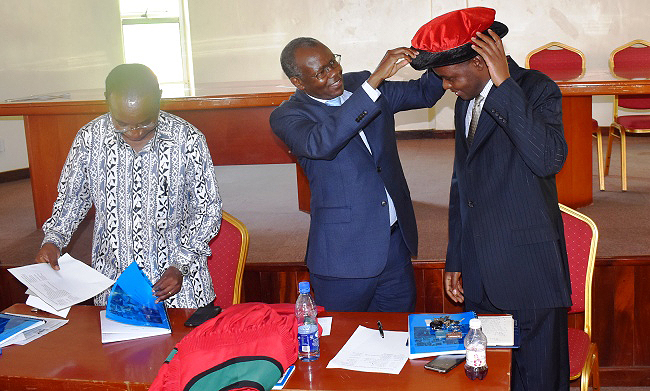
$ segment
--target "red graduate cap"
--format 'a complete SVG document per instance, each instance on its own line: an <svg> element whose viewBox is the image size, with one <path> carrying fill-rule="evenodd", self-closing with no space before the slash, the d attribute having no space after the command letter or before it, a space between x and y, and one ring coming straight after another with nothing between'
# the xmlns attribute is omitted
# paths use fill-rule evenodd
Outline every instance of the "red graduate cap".
<svg viewBox="0 0 650 391"><path fill-rule="evenodd" d="M422 26L411 40L412 48L418 50L419 54L411 63L412 67L418 70L456 64L466 61L476 56L477 52L471 48L471 38L475 36L477 32L485 32L490 28L501 37L507 35L508 29L504 24L494 20L496 12L494 9L483 7L473 7L453 11L439 16Z"/></svg>

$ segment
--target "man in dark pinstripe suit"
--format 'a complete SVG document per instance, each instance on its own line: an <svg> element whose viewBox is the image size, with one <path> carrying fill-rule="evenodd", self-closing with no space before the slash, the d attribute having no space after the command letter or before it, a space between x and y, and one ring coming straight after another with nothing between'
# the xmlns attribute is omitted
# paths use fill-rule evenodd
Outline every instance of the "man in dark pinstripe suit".
<svg viewBox="0 0 650 391"><path fill-rule="evenodd" d="M443 81L443 87L458 95L455 110L456 139L454 169L451 182L449 216L449 240L446 263L445 290L454 302L465 302L465 308L479 313L512 313L520 328L520 348L513 350L512 390L569 390L569 372L567 330L567 309L570 305L570 282L562 222L558 204L555 176L561 169L567 154L567 145L563 135L560 91L556 84L543 74L521 68L505 54L501 39L507 32L507 26L494 21L494 10L477 7L453 12L434 19L420 29L412 41L413 47L422 53L411 64L417 69L431 68Z"/></svg>

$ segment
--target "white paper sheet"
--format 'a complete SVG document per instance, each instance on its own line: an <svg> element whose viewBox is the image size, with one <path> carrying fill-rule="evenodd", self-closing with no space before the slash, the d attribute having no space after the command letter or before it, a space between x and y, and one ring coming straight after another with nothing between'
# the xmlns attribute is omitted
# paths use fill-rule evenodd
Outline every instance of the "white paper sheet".
<svg viewBox="0 0 650 391"><path fill-rule="evenodd" d="M69 254L65 254L59 258L60 271L53 270L49 264L43 263L34 264L8 269L18 280L24 284L41 299L58 311L93 297L112 285L114 281L82 262L73 258Z"/></svg>
<svg viewBox="0 0 650 391"><path fill-rule="evenodd" d="M496 346L512 346L514 343L514 320L512 315L506 315L502 316L481 316L477 317L481 320L481 328L487 338L489 347Z"/></svg>
<svg viewBox="0 0 650 391"><path fill-rule="evenodd" d="M45 322L31 329L24 331L16 336L17 337L4 342L1 347L7 346L13 344L23 345L36 339L66 324L69 320L63 319L47 318L32 316L21 314L13 314L36 319L42 320Z"/></svg>
<svg viewBox="0 0 650 391"><path fill-rule="evenodd" d="M332 317L318 317L317 319L319 323L323 330L321 336L326 336L330 335L331 331L332 321Z"/></svg>
<svg viewBox="0 0 650 391"><path fill-rule="evenodd" d="M71 307L67 307L62 309L63 310L58 311L37 296L33 294L29 294L29 295L25 303L30 306L41 310L55 315L64 318L66 318L69 312Z"/></svg>
<svg viewBox="0 0 650 391"><path fill-rule="evenodd" d="M395 374L399 373L408 359L409 350L406 345L406 341L408 337L408 332L395 331L384 331L384 339L377 330L359 326L347 342L332 360L328 363L327 368L338 368L366 372L371 372Z"/></svg>
<svg viewBox="0 0 650 391"><path fill-rule="evenodd" d="M105 343L135 339L167 334L172 334L170 329L146 326L136 326L114 321L106 317L106 311L102 310L100 313L100 319L102 343Z"/></svg>

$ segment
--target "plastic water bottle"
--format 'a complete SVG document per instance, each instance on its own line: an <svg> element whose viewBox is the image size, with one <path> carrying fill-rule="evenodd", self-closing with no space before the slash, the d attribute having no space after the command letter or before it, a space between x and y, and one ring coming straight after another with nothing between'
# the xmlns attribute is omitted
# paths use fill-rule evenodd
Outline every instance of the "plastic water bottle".
<svg viewBox="0 0 650 391"><path fill-rule="evenodd" d="M487 339L481 328L481 323L480 319L475 318L470 320L470 329L464 340L464 344L466 351L465 372L468 378L472 380L478 379L483 380L487 374L488 368L486 358Z"/></svg>
<svg viewBox="0 0 650 391"><path fill-rule="evenodd" d="M299 358L303 361L313 361L319 358L320 354L317 315L317 311L316 306L310 293L310 283L306 281L299 282L299 295L296 302L295 310L295 314L298 325Z"/></svg>

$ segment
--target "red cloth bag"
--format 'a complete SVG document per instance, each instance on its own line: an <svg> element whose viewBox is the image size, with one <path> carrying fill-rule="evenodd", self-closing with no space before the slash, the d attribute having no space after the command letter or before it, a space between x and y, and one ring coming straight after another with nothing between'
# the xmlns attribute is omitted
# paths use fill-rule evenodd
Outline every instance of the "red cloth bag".
<svg viewBox="0 0 650 391"><path fill-rule="evenodd" d="M288 367L296 361L298 355L296 319L289 307L279 307L277 312L271 305L260 303L243 303L225 309L221 314L199 326L183 338L174 348L160 369L150 389L154 391L161 390L169 391L182 390L270 390Z"/></svg>

